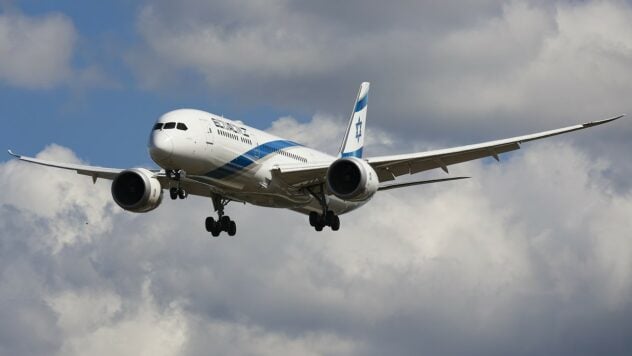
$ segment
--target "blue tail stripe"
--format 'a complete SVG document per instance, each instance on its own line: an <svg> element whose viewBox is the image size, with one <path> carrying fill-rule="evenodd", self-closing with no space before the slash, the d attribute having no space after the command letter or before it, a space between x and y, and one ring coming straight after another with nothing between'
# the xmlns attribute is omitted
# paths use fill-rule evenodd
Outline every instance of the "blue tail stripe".
<svg viewBox="0 0 632 356"><path fill-rule="evenodd" d="M362 99L357 102L355 108L354 112L358 112L365 108L367 106L368 100L368 95L365 95Z"/></svg>
<svg viewBox="0 0 632 356"><path fill-rule="evenodd" d="M274 141L268 142L253 148L222 166L215 169L205 174L206 176L217 179L222 179L238 172L253 164L258 160L278 151L289 147L300 146L299 144L291 141L283 140Z"/></svg>
<svg viewBox="0 0 632 356"><path fill-rule="evenodd" d="M353 157L362 158L363 148L363 147L351 152L345 152L341 154L341 157Z"/></svg>

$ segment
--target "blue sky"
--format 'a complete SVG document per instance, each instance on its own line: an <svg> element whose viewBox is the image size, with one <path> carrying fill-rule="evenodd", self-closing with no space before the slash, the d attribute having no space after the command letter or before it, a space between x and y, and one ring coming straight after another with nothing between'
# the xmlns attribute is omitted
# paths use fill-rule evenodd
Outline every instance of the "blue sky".
<svg viewBox="0 0 632 356"><path fill-rule="evenodd" d="M70 65L78 70L94 64L105 78L98 83L86 86L65 83L42 89L25 88L0 82L0 116L6 124L0 135L0 139L6 147L23 154L33 155L52 142L72 148L79 156L93 164L117 167L152 164L146 152L146 141L152 124L161 114L177 108L192 107L219 113L235 113L230 117L247 117L252 124L265 127L280 115L274 109L263 105L241 106L214 97L192 76L193 81L186 92L177 92L168 88L144 89L135 81L134 73L127 60L130 51L141 41L134 25L142 4L128 1L97 2L55 1L20 1L4 7L9 13L18 11L23 16L39 18L53 14L62 14L72 22L79 37L72 54Z"/></svg>

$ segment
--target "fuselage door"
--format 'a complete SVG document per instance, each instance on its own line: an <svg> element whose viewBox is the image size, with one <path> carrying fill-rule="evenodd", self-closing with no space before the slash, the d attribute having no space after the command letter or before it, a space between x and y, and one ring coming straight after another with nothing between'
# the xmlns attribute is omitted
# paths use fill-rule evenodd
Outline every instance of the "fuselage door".
<svg viewBox="0 0 632 356"><path fill-rule="evenodd" d="M212 121L204 119L200 119L200 125L201 129L200 136L200 140L204 147L203 151L206 155L210 154L213 150L213 146L214 142L213 137L213 132Z"/></svg>

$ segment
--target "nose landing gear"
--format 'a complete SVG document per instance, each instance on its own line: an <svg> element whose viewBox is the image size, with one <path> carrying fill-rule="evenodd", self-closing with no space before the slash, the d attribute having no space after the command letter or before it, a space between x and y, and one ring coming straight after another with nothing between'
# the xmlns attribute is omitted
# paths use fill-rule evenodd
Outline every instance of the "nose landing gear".
<svg viewBox="0 0 632 356"><path fill-rule="evenodd" d="M175 200L179 198L184 199L188 197L188 193L180 186L181 178L186 176L186 172L182 170L176 170L178 171L170 170L166 170L166 175L170 180L174 180L177 184L176 187L171 187L169 190L171 200Z"/></svg>

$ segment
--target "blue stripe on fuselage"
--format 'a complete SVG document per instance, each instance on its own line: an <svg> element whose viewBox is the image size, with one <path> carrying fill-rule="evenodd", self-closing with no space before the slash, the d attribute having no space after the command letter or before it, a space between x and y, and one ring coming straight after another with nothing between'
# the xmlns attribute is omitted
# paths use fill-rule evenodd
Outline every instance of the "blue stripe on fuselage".
<svg viewBox="0 0 632 356"><path fill-rule="evenodd" d="M291 141L282 140L268 142L255 147L246 152L220 167L217 168L205 174L206 176L217 179L222 179L240 171L268 155L289 147L300 146L299 144Z"/></svg>
<svg viewBox="0 0 632 356"><path fill-rule="evenodd" d="M365 108L367 105L368 99L368 95L365 95L362 99L357 102L355 108L354 112L358 112Z"/></svg>

